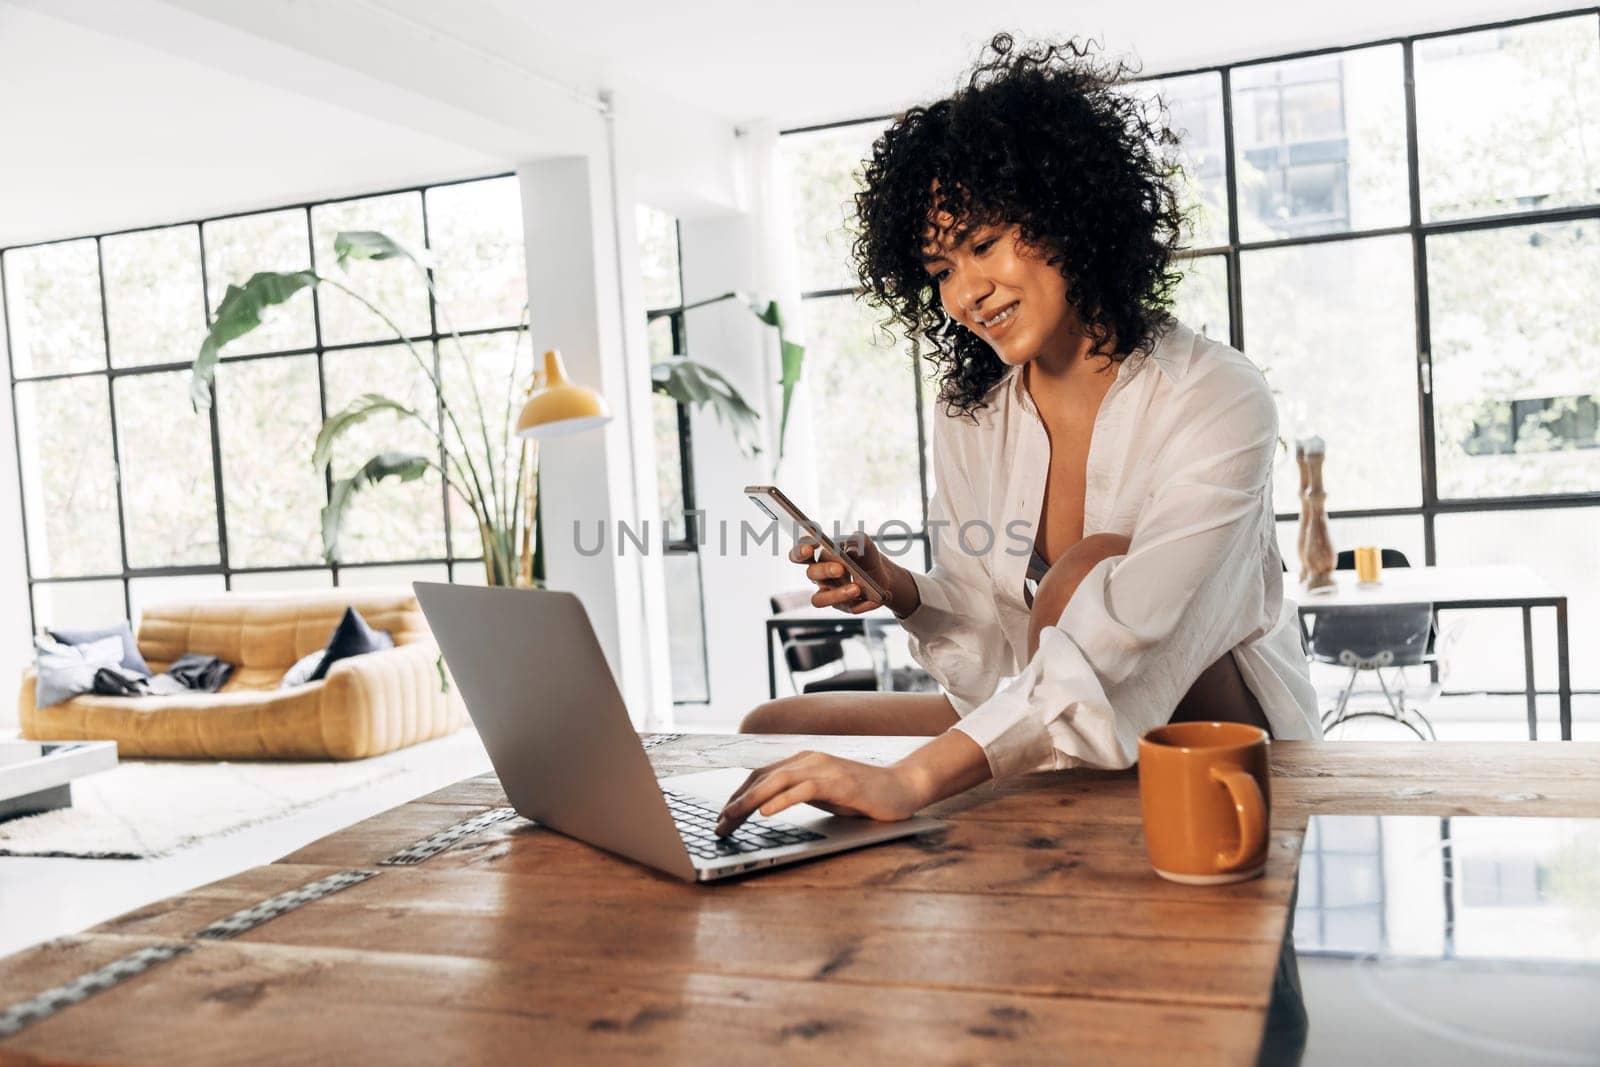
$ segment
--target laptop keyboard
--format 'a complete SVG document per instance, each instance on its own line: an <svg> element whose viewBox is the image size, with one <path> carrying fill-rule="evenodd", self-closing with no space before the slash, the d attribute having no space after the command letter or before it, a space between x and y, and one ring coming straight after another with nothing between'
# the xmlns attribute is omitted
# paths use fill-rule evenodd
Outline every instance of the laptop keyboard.
<svg viewBox="0 0 1600 1067"><path fill-rule="evenodd" d="M784 821L753 815L729 836L719 838L714 831L719 811L691 797L663 789L663 794L686 848L693 855L707 860L822 839L823 835Z"/></svg>

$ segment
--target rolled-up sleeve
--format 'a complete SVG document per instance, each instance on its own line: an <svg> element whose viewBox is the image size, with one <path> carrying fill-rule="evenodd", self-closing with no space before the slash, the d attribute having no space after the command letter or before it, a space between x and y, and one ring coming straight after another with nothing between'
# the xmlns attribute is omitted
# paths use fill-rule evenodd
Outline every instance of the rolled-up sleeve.
<svg viewBox="0 0 1600 1067"><path fill-rule="evenodd" d="M1182 423L1161 451L1161 472L1136 520L1127 555L1104 559L1084 577L1056 623L1041 630L1037 652L1010 683L960 720L956 727L982 746L995 776L1080 766L1124 769L1136 761L1138 738L1148 729L1164 723L1203 670L1278 615L1263 575L1266 539L1274 536L1269 510L1271 469L1277 434L1277 412L1265 384L1254 370L1209 384L1204 392L1221 397L1195 406L1194 418Z"/></svg>
<svg viewBox="0 0 1600 1067"><path fill-rule="evenodd" d="M900 621L908 633L910 654L938 682L959 714L966 715L991 696L1011 661L1011 651L998 620L991 579L984 556L962 550L955 515L978 515L967 473L954 458L951 429L944 419L937 419L933 434L935 488L929 502L928 525L934 565L928 574L912 573L921 600L918 608Z"/></svg>

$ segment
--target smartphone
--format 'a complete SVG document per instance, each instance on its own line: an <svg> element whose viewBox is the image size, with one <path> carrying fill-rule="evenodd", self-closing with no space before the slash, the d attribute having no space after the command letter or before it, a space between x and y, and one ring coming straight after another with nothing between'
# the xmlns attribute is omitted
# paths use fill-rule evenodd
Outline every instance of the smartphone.
<svg viewBox="0 0 1600 1067"><path fill-rule="evenodd" d="M754 485L745 487L744 492L760 510L775 520L781 521L780 511L788 516L802 529L816 539L822 549L827 550L841 562L863 593L882 604L886 604L889 598L886 592L856 564L851 555L843 552L824 534L821 528L807 516L775 486Z"/></svg>

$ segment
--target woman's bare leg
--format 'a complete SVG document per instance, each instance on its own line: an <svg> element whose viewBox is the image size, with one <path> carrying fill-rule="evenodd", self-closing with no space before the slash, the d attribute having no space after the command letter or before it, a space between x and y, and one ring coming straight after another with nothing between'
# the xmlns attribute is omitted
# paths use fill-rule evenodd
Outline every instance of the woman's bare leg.
<svg viewBox="0 0 1600 1067"><path fill-rule="evenodd" d="M1058 558L1038 585L1031 608L1028 641L1028 653L1030 660L1037 651L1040 633L1046 628L1056 624L1083 578L1103 559L1128 553L1130 542L1128 538L1113 534L1095 534L1083 539L1071 547Z"/></svg>
<svg viewBox="0 0 1600 1067"><path fill-rule="evenodd" d="M938 736L956 723L958 716L943 693L921 693L846 691L783 697L760 705L744 718L739 730L745 733L844 735Z"/></svg>
<svg viewBox="0 0 1600 1067"><path fill-rule="evenodd" d="M1096 534L1081 540L1059 558L1039 584L1031 611L1029 634L1029 655L1036 653L1041 630L1057 622L1081 581L1102 559L1127 553L1129 540L1113 534ZM1268 722L1257 700L1245 683L1229 651L1204 671L1180 701L1170 721L1228 721L1254 725L1270 732Z"/></svg>
<svg viewBox="0 0 1600 1067"><path fill-rule="evenodd" d="M1255 696L1246 685L1230 651L1204 671L1179 703L1171 718L1171 722L1208 721L1237 722L1255 726L1271 733L1270 725Z"/></svg>
<svg viewBox="0 0 1600 1067"><path fill-rule="evenodd" d="M759 733L936 736L955 724L959 718L944 694L865 692L814 693L780 698L760 705L741 722L741 733ZM1056 623L1082 580L1101 560L1128 552L1129 539L1113 534L1095 534L1079 542L1060 557L1041 581L1034 598L1029 627L1029 655L1036 653L1040 632ZM1176 707L1171 721L1234 721L1269 729L1264 713L1244 682L1230 651L1204 671Z"/></svg>

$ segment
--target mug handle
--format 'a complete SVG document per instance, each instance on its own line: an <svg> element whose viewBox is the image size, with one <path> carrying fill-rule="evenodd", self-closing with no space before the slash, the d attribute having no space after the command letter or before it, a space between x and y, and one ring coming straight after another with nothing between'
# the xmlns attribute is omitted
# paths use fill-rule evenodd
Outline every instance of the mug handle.
<svg viewBox="0 0 1600 1067"><path fill-rule="evenodd" d="M1222 873L1237 871L1252 858L1263 854L1266 848L1267 838L1265 803L1259 783L1249 772L1237 767L1212 767L1211 778L1226 788L1231 796L1239 823L1239 847L1232 852L1219 851L1214 859Z"/></svg>

